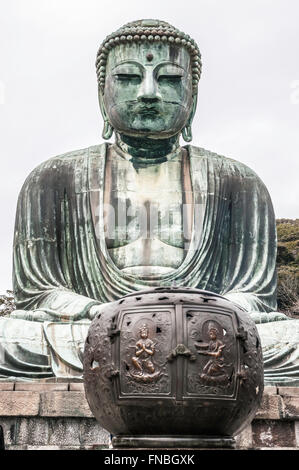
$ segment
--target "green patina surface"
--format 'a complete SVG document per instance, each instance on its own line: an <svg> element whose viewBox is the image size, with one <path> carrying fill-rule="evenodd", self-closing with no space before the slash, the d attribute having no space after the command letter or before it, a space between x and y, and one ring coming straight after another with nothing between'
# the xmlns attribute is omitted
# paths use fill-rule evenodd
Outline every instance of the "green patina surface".
<svg viewBox="0 0 299 470"><path fill-rule="evenodd" d="M115 143L96 146L55 157L43 163L30 174L21 190L17 210L14 243L14 289L17 309L10 318L0 319L0 338L7 355L0 374L23 377L66 376L80 376L82 349L89 324L101 304L115 300L128 293L145 287L177 285L202 288L221 294L236 302L253 315L257 323L266 323L260 331L266 339L267 357L264 367L270 367L269 382L294 384L298 379L298 322L276 312L276 234L274 214L270 197L263 183L254 172L241 163L194 146L180 147L180 135L188 142L192 139L191 128L197 102L197 86L199 75L198 49L195 43L176 32L172 33L161 23L147 21L146 25L139 22L125 29L124 35L102 47L98 64L99 102L104 121L103 137L108 140L115 132ZM285 330L291 321L292 345L286 343ZM269 341L269 327L278 319L273 342Z"/></svg>

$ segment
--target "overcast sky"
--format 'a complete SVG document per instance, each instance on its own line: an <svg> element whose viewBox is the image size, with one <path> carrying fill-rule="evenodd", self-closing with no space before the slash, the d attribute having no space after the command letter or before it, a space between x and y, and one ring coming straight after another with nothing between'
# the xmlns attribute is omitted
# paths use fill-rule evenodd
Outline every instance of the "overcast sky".
<svg viewBox="0 0 299 470"><path fill-rule="evenodd" d="M26 177L39 163L55 155L101 142L102 123L97 102L97 89L94 63L98 46L107 35L129 21L144 18L158 18L168 21L194 38L201 49L203 60L203 73L200 85L198 111L193 127L194 144L241 161L255 170L265 183L272 197L276 216L280 218L299 218L299 9L298 0L86 0L0 0L0 108L1 196L0 291L11 288L12 254L12 240L17 196Z"/></svg>

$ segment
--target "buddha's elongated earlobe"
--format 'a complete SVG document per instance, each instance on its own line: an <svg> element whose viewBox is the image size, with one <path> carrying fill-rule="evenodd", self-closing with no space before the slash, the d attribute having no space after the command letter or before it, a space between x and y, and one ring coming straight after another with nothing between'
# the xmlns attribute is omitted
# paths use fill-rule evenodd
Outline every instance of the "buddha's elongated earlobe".
<svg viewBox="0 0 299 470"><path fill-rule="evenodd" d="M185 142L191 142L192 140L192 131L191 126L188 125L184 127L182 131L182 136Z"/></svg>
<svg viewBox="0 0 299 470"><path fill-rule="evenodd" d="M192 134L192 122L196 111L197 101L197 92L193 97L193 102L191 111L187 122L185 126L181 131L183 139L187 142L191 142L193 137Z"/></svg>
<svg viewBox="0 0 299 470"><path fill-rule="evenodd" d="M114 130L114 129L109 120L106 111L104 103L103 94L100 88L99 87L98 93L99 99L99 103L102 116L104 120L104 126L102 134L103 139L108 140L112 137Z"/></svg>
<svg viewBox="0 0 299 470"><path fill-rule="evenodd" d="M105 120L104 122L104 126L102 134L103 139L108 140L112 137L113 133L114 130L112 126L108 120Z"/></svg>

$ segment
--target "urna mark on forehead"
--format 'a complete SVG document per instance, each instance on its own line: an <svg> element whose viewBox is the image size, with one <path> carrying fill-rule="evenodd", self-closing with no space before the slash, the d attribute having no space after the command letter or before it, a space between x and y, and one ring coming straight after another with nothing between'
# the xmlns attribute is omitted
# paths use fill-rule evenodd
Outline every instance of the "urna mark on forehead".
<svg viewBox="0 0 299 470"><path fill-rule="evenodd" d="M159 44L144 42L146 43L141 43L121 44L113 48L108 55L107 64L107 69L106 67L107 74L120 64L133 61L143 66L155 68L159 64L165 62L178 65L186 71L190 71L191 64L189 52L185 48L170 44L157 43Z"/></svg>

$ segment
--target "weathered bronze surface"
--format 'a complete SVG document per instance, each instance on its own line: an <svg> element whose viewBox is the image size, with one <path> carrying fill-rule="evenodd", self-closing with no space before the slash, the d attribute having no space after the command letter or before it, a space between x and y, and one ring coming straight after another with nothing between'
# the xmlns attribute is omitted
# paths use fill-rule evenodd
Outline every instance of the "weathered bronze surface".
<svg viewBox="0 0 299 470"><path fill-rule="evenodd" d="M0 318L0 340L3 354L0 375L33 378L82 376L82 351L90 322L105 303L112 302L131 292L161 286L193 287L208 290L222 295L243 307L259 325L265 358L265 375L269 384L299 384L298 346L299 322L276 312L276 245L275 218L269 194L263 183L254 172L242 163L191 145L180 146L180 135L188 143L192 138L192 124L197 104L198 84L201 73L201 55L195 41L169 24L158 20L141 20L126 25L105 39L99 50L96 62L99 102L104 121L103 138L108 139L115 133L115 142L97 145L54 157L40 164L27 178L20 193L15 223L13 284L17 309L9 318ZM200 361L202 380L208 382L225 380L230 371L226 356L230 346L226 344L216 323L213 330L206 325L196 352L183 340L166 351L169 365L186 359L191 368ZM162 363L165 359L157 349L154 338L149 338L155 345L141 352L137 343L142 340L136 331L134 335L134 348L122 353L126 356L132 383L147 381L156 387L162 387L165 380ZM111 324L110 336L113 341L118 342L118 330Z"/></svg>
<svg viewBox="0 0 299 470"><path fill-rule="evenodd" d="M163 436L171 441L171 436L187 436L195 440L205 436L231 437L248 424L253 417L259 405L263 391L263 372L261 343L255 324L247 313L235 304L219 295L195 289L167 288L157 288L127 296L102 308L91 324L85 346L84 359L84 377L86 396L92 412L105 429L116 435L115 446L125 445L121 438L132 434L137 441L145 436ZM95 369L93 363L100 364ZM111 331L117 333L111 337Z"/></svg>

